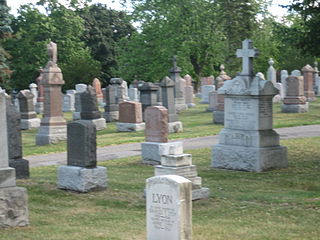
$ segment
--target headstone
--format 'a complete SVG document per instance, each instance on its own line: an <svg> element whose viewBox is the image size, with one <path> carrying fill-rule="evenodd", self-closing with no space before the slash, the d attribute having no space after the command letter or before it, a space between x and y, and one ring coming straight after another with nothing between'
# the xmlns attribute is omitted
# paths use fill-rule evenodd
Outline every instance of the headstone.
<svg viewBox="0 0 320 240"><path fill-rule="evenodd" d="M38 93L37 100L35 108L36 113L38 114L42 114L43 112L44 93L44 88L41 82L43 77L43 69L39 69L39 75L36 80L36 81L38 88Z"/></svg>
<svg viewBox="0 0 320 240"><path fill-rule="evenodd" d="M95 190L101 190L107 187L106 167L97 167L96 152L96 129L93 123L86 121L80 120L68 124L67 129L68 135L67 150L68 148L67 157L67 166L59 166L58 171L58 188L80 192L87 192Z"/></svg>
<svg viewBox="0 0 320 240"><path fill-rule="evenodd" d="M157 106L158 104L157 93L159 89L159 86L158 86L153 83L149 82L144 82L143 85L138 88L140 92L140 102L142 103L142 107L143 113L144 114L145 111L147 107L152 106ZM145 116L143 115L143 119Z"/></svg>
<svg viewBox="0 0 320 240"><path fill-rule="evenodd" d="M185 100L188 107L189 108L195 107L196 106L194 102L194 90L193 86L188 86L188 84L185 88Z"/></svg>
<svg viewBox="0 0 320 240"><path fill-rule="evenodd" d="M8 227L12 227L25 226L29 224L28 217L27 196L27 192L25 188L19 187L16 186L15 169L10 167L9 168L8 147L8 139L6 109L6 97L4 91L0 91L0 120L1 124L0 133L0 152L1 156L0 161L0 214L0 228Z"/></svg>
<svg viewBox="0 0 320 240"><path fill-rule="evenodd" d="M206 109L207 112L213 112L216 107L217 103L217 99L218 95L217 90L215 90L210 92L209 91L208 97L209 101L209 105Z"/></svg>
<svg viewBox="0 0 320 240"><path fill-rule="evenodd" d="M176 112L176 108L174 94L174 90L175 84L169 77L165 77L161 82L160 84L162 91L162 100L163 106L167 108L168 112L168 123L169 133L174 133L181 132L183 131L182 122L178 120L178 116Z"/></svg>
<svg viewBox="0 0 320 240"><path fill-rule="evenodd" d="M313 87L314 85L314 69L309 65L307 65L303 67L302 70L304 82L304 94L309 102L313 101L317 100L316 99Z"/></svg>
<svg viewBox="0 0 320 240"><path fill-rule="evenodd" d="M92 83L93 88L95 89L97 101L99 105L99 106L103 106L103 95L101 87L101 83L99 79L98 78L94 78L93 82Z"/></svg>
<svg viewBox="0 0 320 240"><path fill-rule="evenodd" d="M101 117L101 113L98 108L98 104L96 95L96 91L90 84L84 92L80 93L81 109L80 115L81 119L82 120L90 122L94 124L96 128L96 130L102 130L106 128L106 123L105 119Z"/></svg>
<svg viewBox="0 0 320 240"><path fill-rule="evenodd" d="M158 82L155 82L157 83L153 83L157 86L158 86L157 97L157 104L155 105L161 106L163 105L162 100L162 94L163 96L162 91L162 89L160 84L162 83Z"/></svg>
<svg viewBox="0 0 320 240"><path fill-rule="evenodd" d="M294 70L291 72L291 76L301 76L301 72L298 70Z"/></svg>
<svg viewBox="0 0 320 240"><path fill-rule="evenodd" d="M272 82L275 85L277 81L276 76L276 70L273 66L274 62L272 58L270 58L268 62L269 63L269 67L267 73L267 80Z"/></svg>
<svg viewBox="0 0 320 240"><path fill-rule="evenodd" d="M16 178L20 179L24 179L29 178L29 162L22 157L22 140L20 127L21 123L20 122L20 113L16 109L12 103L9 95L6 99L6 118L7 124L8 150L9 162L9 166L15 169L16 174Z"/></svg>
<svg viewBox="0 0 320 240"><path fill-rule="evenodd" d="M308 112L309 106L306 98L304 95L304 81L302 76L289 76L286 80L286 96L285 96L283 104L281 108L283 113L295 113Z"/></svg>
<svg viewBox="0 0 320 240"><path fill-rule="evenodd" d="M174 90L174 94L175 100L176 110L178 113L183 110L187 109L187 105L185 103L184 89L186 84L185 85L185 80L180 76L181 70L181 68L177 66L177 58L175 55L172 59L173 63L173 67L169 70L171 80L173 80L175 84Z"/></svg>
<svg viewBox="0 0 320 240"><path fill-rule="evenodd" d="M122 81L120 85L119 86L118 93L119 91L119 103L124 102L122 101L127 101L129 100L128 91L128 86L126 81L122 79L121 79Z"/></svg>
<svg viewBox="0 0 320 240"><path fill-rule="evenodd" d="M66 94L63 97L63 106L62 108L63 112L74 112L75 110L75 98L76 90L67 90Z"/></svg>
<svg viewBox="0 0 320 240"><path fill-rule="evenodd" d="M201 86L201 99L200 103L203 104L208 104L209 102L209 93L213 91L215 91L215 86L213 85L205 85Z"/></svg>
<svg viewBox="0 0 320 240"><path fill-rule="evenodd" d="M161 240L165 239L176 240L192 240L192 212L191 189L191 182L184 177L173 175L166 175L164 176L158 176L147 179L146 184L147 201L146 205L147 231L147 240Z"/></svg>
<svg viewBox="0 0 320 240"><path fill-rule="evenodd" d="M201 77L200 82L201 82L201 86L209 85L213 85L214 83L214 77L212 76L208 77Z"/></svg>
<svg viewBox="0 0 320 240"><path fill-rule="evenodd" d="M289 75L288 76L288 71L286 70L281 70L280 74L281 76L281 81L283 88L283 94L285 98L286 94L286 90L287 88L286 83L286 79L287 79Z"/></svg>
<svg viewBox="0 0 320 240"><path fill-rule="evenodd" d="M81 110L81 104L80 95L81 93L86 91L87 87L87 85L85 84L76 84L75 86L76 90L75 97L75 111L73 113L73 120L80 120L81 118L80 114Z"/></svg>
<svg viewBox="0 0 320 240"><path fill-rule="evenodd" d="M67 136L66 131L66 121L63 117L62 108L62 98L61 87L64 83L64 82L61 70L57 64L57 45L51 41L47 46L48 53L49 57L49 61L43 71L43 77L41 83L44 88L44 112L40 127L38 132L36 136L36 145L43 145L55 143L61 140L65 140Z"/></svg>
<svg viewBox="0 0 320 240"><path fill-rule="evenodd" d="M117 121L119 117L119 103L117 95L118 87L114 85L111 84L106 87L105 92L106 99L105 102L106 103L104 109L105 109L104 116L106 122L110 122Z"/></svg>
<svg viewBox="0 0 320 240"><path fill-rule="evenodd" d="M237 57L243 58L242 67L242 73L230 81L226 81L223 87L218 90L218 94L223 94L225 98L225 115L224 128L219 135L219 144L213 146L212 159L212 167L237 170L252 171L258 172L273 168L280 168L287 167L287 153L286 148L279 145L279 136L272 128L272 97L278 93L272 82L261 79L254 74L253 67L253 58L257 55L258 51L253 48L253 44L251 40L244 40L242 49L237 50Z"/></svg>
<svg viewBox="0 0 320 240"><path fill-rule="evenodd" d="M21 120L21 129L25 130L35 128L39 128L40 126L40 120L41 119L37 118L37 115L35 111L33 102L34 96L29 90L21 90L17 96L17 98L19 101Z"/></svg>
<svg viewBox="0 0 320 240"><path fill-rule="evenodd" d="M139 93L138 88L129 88L128 91L130 101L134 101L139 102Z"/></svg>
<svg viewBox="0 0 320 240"><path fill-rule="evenodd" d="M141 144L142 162L148 164L154 165L155 164L159 164L161 160L161 155L178 154L183 154L182 142L176 142L168 143L168 112L166 108L162 106L151 106L146 109L145 114L145 121L146 125L145 132L145 142Z"/></svg>
<svg viewBox="0 0 320 240"><path fill-rule="evenodd" d="M38 84L32 83L30 85L29 83L29 88L31 93L34 95L33 101L33 105L36 106L38 96L37 85Z"/></svg>
<svg viewBox="0 0 320 240"><path fill-rule="evenodd" d="M193 81L191 76L188 74L184 76L184 80L186 81L186 86L194 86L192 85L192 81Z"/></svg>
<svg viewBox="0 0 320 240"><path fill-rule="evenodd" d="M141 103L132 101L126 101L128 102L123 102L119 104L119 122L116 123L118 132L122 132L143 131L145 128L145 123L143 123L142 114L142 107Z"/></svg>
<svg viewBox="0 0 320 240"><path fill-rule="evenodd" d="M314 87L316 96L320 96L320 80L318 67L318 63L317 60L314 64L314 80L315 78Z"/></svg>

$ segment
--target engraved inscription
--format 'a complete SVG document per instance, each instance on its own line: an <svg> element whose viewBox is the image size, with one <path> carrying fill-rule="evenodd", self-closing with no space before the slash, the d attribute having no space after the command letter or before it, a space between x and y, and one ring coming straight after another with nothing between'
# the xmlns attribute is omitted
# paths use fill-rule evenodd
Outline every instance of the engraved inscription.
<svg viewBox="0 0 320 240"><path fill-rule="evenodd" d="M232 134L227 134L225 137L225 142L226 144L242 146L252 146L252 137L248 135L240 133L236 133Z"/></svg>

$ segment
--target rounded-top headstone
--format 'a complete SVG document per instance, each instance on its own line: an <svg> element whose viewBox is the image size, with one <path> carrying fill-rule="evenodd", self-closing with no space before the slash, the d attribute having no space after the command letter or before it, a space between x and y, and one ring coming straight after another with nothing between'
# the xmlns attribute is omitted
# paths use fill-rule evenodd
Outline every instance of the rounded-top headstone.
<svg viewBox="0 0 320 240"><path fill-rule="evenodd" d="M301 72L298 70L294 70L291 72L291 76L301 76Z"/></svg>
<svg viewBox="0 0 320 240"><path fill-rule="evenodd" d="M146 125L145 134L146 142L159 142L164 143L168 142L168 112L166 108L162 106L153 106L146 108L144 117Z"/></svg>
<svg viewBox="0 0 320 240"><path fill-rule="evenodd" d="M87 87L87 85L85 84L76 84L75 86L77 94L78 93L82 93L82 92L86 91Z"/></svg>
<svg viewBox="0 0 320 240"><path fill-rule="evenodd" d="M119 104L119 122L126 123L142 123L142 106L140 102L131 101L127 101Z"/></svg>

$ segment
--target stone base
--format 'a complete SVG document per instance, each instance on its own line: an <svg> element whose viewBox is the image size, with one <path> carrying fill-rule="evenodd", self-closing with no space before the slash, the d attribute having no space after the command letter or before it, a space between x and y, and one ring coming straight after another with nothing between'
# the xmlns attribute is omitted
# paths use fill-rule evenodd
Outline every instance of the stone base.
<svg viewBox="0 0 320 240"><path fill-rule="evenodd" d="M28 161L24 159L10 159L9 161L9 165L10 167L15 169L16 174L16 178L19 179L25 179L29 178L30 174L29 167L29 161Z"/></svg>
<svg viewBox="0 0 320 240"><path fill-rule="evenodd" d="M144 163L152 165L157 165L161 163L161 156L166 155L172 155L183 154L183 147L182 142L161 143L151 142L143 142L145 143L141 143L141 147L142 161Z"/></svg>
<svg viewBox="0 0 320 240"><path fill-rule="evenodd" d="M35 112L38 114L42 114L43 112L43 102L37 102L35 108Z"/></svg>
<svg viewBox="0 0 320 240"><path fill-rule="evenodd" d="M186 178L190 180L190 182L192 178L196 178L197 176L197 167L194 165L184 166L176 167L157 165L159 166L155 166L155 176L164 175L178 175Z"/></svg>
<svg viewBox="0 0 320 240"><path fill-rule="evenodd" d="M129 132L144 131L145 129L145 123L124 123L118 122L116 123L117 129L120 132Z"/></svg>
<svg viewBox="0 0 320 240"><path fill-rule="evenodd" d="M114 111L110 112L104 112L104 116L103 117L105 118L106 122L109 122L118 121L119 117L119 111Z"/></svg>
<svg viewBox="0 0 320 240"><path fill-rule="evenodd" d="M208 188L202 188L198 189L193 189L192 192L192 198L193 202L194 200L198 200L206 198L209 198L210 196L210 189Z"/></svg>
<svg viewBox="0 0 320 240"><path fill-rule="evenodd" d="M15 169L10 167L6 167L8 168L0 168L0 189L3 188L14 187L16 186L16 182ZM0 216L1 218L1 214Z"/></svg>
<svg viewBox="0 0 320 240"><path fill-rule="evenodd" d="M309 110L309 106L308 102L305 104L282 104L281 109L282 112L285 113L301 113L308 112Z"/></svg>
<svg viewBox="0 0 320 240"><path fill-rule="evenodd" d="M58 171L58 182L57 184L60 189L70 190L78 192L87 192L97 190L101 190L106 189L107 185L107 175L105 167L87 168L80 167L74 166L59 166Z"/></svg>
<svg viewBox="0 0 320 240"><path fill-rule="evenodd" d="M188 108L192 108L196 106L196 104L192 103L188 103L187 106Z"/></svg>
<svg viewBox="0 0 320 240"><path fill-rule="evenodd" d="M73 119L74 121L79 120L81 119L80 112L73 112Z"/></svg>
<svg viewBox="0 0 320 240"><path fill-rule="evenodd" d="M36 145L42 145L53 144L58 142L62 140L66 140L67 138L67 129L66 125L62 125L60 126L40 126L38 133L36 136Z"/></svg>
<svg viewBox="0 0 320 240"><path fill-rule="evenodd" d="M169 133L175 133L182 132L183 130L182 122L178 121L174 122L169 122L168 125L168 129Z"/></svg>
<svg viewBox="0 0 320 240"><path fill-rule="evenodd" d="M213 111L213 123L218 124L224 124L224 111Z"/></svg>
<svg viewBox="0 0 320 240"><path fill-rule="evenodd" d="M32 119L21 119L21 123L20 127L22 130L26 130L35 128L39 128L40 126L41 120L38 118L34 118Z"/></svg>
<svg viewBox="0 0 320 240"><path fill-rule="evenodd" d="M25 188L17 187L10 187L6 188L0 188L0 228L9 227L18 227L27 226L29 223L28 217L28 213L27 192Z"/></svg>
<svg viewBox="0 0 320 240"><path fill-rule="evenodd" d="M287 148L282 146L266 147L249 147L229 145L218 144L213 146L212 155L212 168L221 168L226 169L246 171L255 172L259 172L270 169L285 168L288 166L287 157Z"/></svg>
<svg viewBox="0 0 320 240"><path fill-rule="evenodd" d="M81 120L81 121L93 123L95 126L97 131L102 130L106 128L106 120L103 118L98 118L100 119L85 120Z"/></svg>

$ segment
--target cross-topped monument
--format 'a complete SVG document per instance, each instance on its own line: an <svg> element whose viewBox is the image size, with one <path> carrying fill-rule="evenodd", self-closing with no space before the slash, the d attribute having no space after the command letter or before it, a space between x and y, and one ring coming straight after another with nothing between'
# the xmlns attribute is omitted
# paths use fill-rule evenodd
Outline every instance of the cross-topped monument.
<svg viewBox="0 0 320 240"><path fill-rule="evenodd" d="M238 58L242 58L242 71L240 75L242 75L249 76L254 75L253 68L253 58L257 56L259 53L259 51L255 48L253 48L253 44L252 40L247 39L242 42L242 49L238 49L236 53Z"/></svg>

